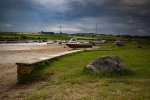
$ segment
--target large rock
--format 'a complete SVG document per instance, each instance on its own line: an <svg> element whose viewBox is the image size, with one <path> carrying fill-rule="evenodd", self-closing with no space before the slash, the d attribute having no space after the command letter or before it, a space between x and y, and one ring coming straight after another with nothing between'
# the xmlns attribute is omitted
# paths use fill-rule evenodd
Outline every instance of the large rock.
<svg viewBox="0 0 150 100"><path fill-rule="evenodd" d="M121 58L117 56L104 56L100 57L91 62L88 66L87 64L87 68L92 69L94 71L99 71L97 72L102 71L111 72L115 71L119 71L123 69L124 65Z"/></svg>

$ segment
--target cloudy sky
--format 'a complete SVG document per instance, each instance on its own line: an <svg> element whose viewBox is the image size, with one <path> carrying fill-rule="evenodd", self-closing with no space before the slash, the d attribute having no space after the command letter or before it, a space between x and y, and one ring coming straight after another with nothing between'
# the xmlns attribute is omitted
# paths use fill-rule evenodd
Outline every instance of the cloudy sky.
<svg viewBox="0 0 150 100"><path fill-rule="evenodd" d="M150 35L150 0L0 0L1 1L0 6L0 31L22 31L31 32L48 31L59 32L59 19L62 27L62 32L72 33L87 32L96 32L96 23L97 25L98 33L105 34L121 34L144 35Z"/></svg>

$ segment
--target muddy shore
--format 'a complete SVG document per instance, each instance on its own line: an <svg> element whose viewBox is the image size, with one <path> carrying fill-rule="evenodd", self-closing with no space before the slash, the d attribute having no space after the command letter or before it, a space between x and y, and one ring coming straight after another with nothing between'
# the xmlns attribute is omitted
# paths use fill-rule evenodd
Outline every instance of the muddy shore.
<svg viewBox="0 0 150 100"><path fill-rule="evenodd" d="M58 44L0 44L0 93L1 99L10 98L18 98L18 95L23 92L25 91L29 91L35 88L37 83L33 83L29 85L18 85L17 82L17 74L16 72L17 68L15 64L16 62L25 61L23 60L28 60L36 58L39 58L48 55L57 53L67 51L72 49L68 47L63 47L66 45L60 44L62 45Z"/></svg>

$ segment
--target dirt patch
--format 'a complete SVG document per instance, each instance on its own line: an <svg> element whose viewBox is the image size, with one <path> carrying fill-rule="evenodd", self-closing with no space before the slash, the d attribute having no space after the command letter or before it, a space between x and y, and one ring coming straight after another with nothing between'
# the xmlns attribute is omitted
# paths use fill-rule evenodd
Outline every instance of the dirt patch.
<svg viewBox="0 0 150 100"><path fill-rule="evenodd" d="M64 48L64 45L57 44L53 44L33 45L14 45L8 45L0 44L0 99L11 98L15 99L16 98L21 98L25 91L30 91L34 89L42 83L40 82L34 83L26 85L18 85L17 82L17 75L16 71L17 69L15 63L18 62L32 59L37 58L38 58L52 54L53 54L66 51L71 50L71 48Z"/></svg>

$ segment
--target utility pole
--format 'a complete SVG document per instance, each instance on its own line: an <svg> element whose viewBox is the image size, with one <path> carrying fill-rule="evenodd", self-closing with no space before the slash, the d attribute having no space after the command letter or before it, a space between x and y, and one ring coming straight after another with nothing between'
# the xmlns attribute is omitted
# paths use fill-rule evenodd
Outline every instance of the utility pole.
<svg viewBox="0 0 150 100"><path fill-rule="evenodd" d="M58 17L59 22L60 34L62 34L61 27L60 18L62 17Z"/></svg>
<svg viewBox="0 0 150 100"><path fill-rule="evenodd" d="M104 35L106 33L104 28Z"/></svg>
<svg viewBox="0 0 150 100"><path fill-rule="evenodd" d="M104 33L103 34L107 33L106 32L105 27L104 25L103 27L103 31ZM108 34L106 34L106 35L107 35Z"/></svg>
<svg viewBox="0 0 150 100"><path fill-rule="evenodd" d="M97 33L97 23L96 25L96 35Z"/></svg>

